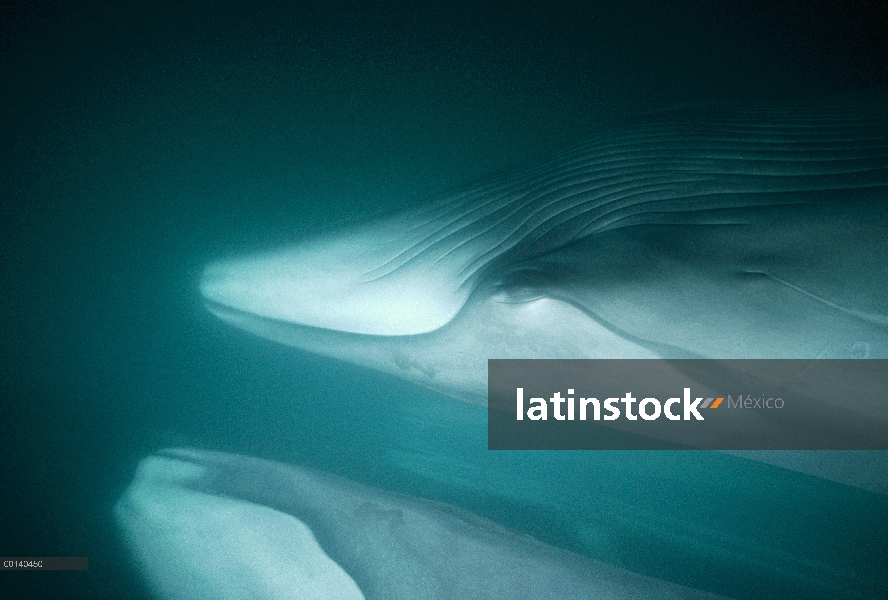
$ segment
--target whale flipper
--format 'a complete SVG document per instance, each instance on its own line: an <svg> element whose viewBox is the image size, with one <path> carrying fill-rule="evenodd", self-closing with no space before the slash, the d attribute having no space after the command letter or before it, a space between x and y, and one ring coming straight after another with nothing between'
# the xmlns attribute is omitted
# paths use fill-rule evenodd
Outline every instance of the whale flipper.
<svg viewBox="0 0 888 600"><path fill-rule="evenodd" d="M454 507L371 488L310 469L230 454L181 449L164 451L143 461L134 480L115 508L115 515L152 590L159 598L193 600L203 598L250 598L275 600L286 598L411 600L496 599L685 599L721 597L637 574L561 550Z"/></svg>

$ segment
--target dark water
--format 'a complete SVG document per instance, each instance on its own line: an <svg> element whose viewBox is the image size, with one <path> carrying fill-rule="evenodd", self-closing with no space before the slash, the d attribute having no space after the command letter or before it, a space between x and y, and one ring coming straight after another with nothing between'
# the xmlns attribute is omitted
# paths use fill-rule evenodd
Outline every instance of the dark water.
<svg viewBox="0 0 888 600"><path fill-rule="evenodd" d="M712 2L549 3L249 3L23 3L0 5L0 261L0 556L89 556L89 572L0 573L1 598L141 598L147 596L112 525L111 509L142 457L163 446L184 445L226 450L316 466L374 485L457 504L550 542L644 573L743 598L885 598L888 594L888 498L730 457L687 453L488 453L484 411L367 371L271 344L226 327L204 311L195 288L202 266L214 258L287 242L330 226L405 206L447 188L562 147L661 108L708 101L765 101L853 94L888 86L888 8L882 2Z"/></svg>

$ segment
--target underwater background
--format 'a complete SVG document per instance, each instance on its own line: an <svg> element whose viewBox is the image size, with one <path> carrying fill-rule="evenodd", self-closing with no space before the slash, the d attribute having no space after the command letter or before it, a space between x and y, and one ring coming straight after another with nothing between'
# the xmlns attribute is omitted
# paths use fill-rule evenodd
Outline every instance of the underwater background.
<svg viewBox="0 0 888 600"><path fill-rule="evenodd" d="M849 96L888 88L888 4L876 1L496 2L286 2L17 2L0 7L0 556L89 556L87 572L0 572L0 598L148 598L114 526L111 510L142 458L165 446L193 446L309 465L378 487L455 504L546 541L644 574L740 598L888 598L888 497L724 455L688 452L488 452L485 411L381 374L268 342L223 324L205 311L196 286L203 266L217 258L280 245L335 226L404 207L479 177L542 156L659 110L709 101L746 103Z"/></svg>

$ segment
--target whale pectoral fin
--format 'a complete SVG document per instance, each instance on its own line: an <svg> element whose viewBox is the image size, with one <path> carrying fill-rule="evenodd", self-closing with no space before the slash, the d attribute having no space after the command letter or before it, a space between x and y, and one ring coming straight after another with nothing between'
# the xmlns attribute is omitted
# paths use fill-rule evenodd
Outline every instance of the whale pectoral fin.
<svg viewBox="0 0 888 600"><path fill-rule="evenodd" d="M115 508L115 517L132 543L136 560L157 597L186 600L254 598L260 600L363 600L364 596L350 576L322 550L309 528L293 516L259 504L192 489L188 482L208 475L207 468L191 461L152 457L141 463L135 480Z"/></svg>
<svg viewBox="0 0 888 600"><path fill-rule="evenodd" d="M712 594L632 572L556 548L455 507L376 489L301 467L230 454L180 449L169 450L143 461L132 484L116 507L117 519L134 550L140 566L159 597L184 600L253 598L262 599L358 600L365 597L396 600L452 600L456 598L534 600L542 598L570 600L601 598L623 599L656 598L665 600L714 599Z"/></svg>

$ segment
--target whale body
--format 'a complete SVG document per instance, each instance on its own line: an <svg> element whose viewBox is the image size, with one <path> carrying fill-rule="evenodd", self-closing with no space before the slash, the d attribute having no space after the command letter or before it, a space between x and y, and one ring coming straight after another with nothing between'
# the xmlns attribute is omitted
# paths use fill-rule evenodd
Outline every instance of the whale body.
<svg viewBox="0 0 888 600"><path fill-rule="evenodd" d="M118 522L156 598L189 600L240 598L355 600L359 599L412 600L468 598L565 599L713 599L722 597L640 575L558 549L454 507L379 490L301 467L230 454L184 449L166 450L142 461L133 482L114 509Z"/></svg>
<svg viewBox="0 0 888 600"><path fill-rule="evenodd" d="M839 107L811 106L789 109L677 111L652 124L607 134L545 162L493 177L408 211L261 254L216 262L206 268L200 284L207 307L223 320L263 337L396 375L469 402L486 403L487 358L888 358L888 102L858 102Z"/></svg>
<svg viewBox="0 0 888 600"><path fill-rule="evenodd" d="M407 211L263 253L216 262L205 268L200 287L208 309L224 321L271 340L388 373L471 403L487 404L487 358L888 358L888 101L880 97L850 102L750 109L694 109L671 112L628 130L610 132L548 160L486 179ZM745 451L737 455L887 494L888 453Z"/></svg>

